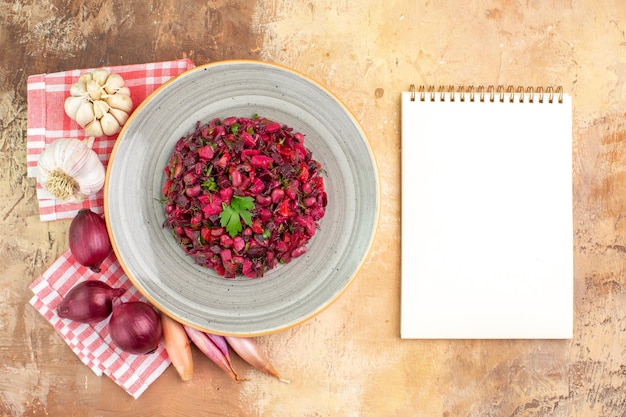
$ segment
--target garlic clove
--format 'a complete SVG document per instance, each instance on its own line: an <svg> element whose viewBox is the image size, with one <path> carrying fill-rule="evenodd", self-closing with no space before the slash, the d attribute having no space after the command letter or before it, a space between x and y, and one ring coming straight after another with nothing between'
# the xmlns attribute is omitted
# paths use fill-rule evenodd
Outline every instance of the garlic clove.
<svg viewBox="0 0 626 417"><path fill-rule="evenodd" d="M71 96L82 97L88 95L87 89L86 87L86 83L82 82L77 82L73 84L72 84L70 88L70 94Z"/></svg>
<svg viewBox="0 0 626 417"><path fill-rule="evenodd" d="M94 106L91 102L87 101L82 101L80 105L77 110L75 119L77 123L83 127L95 120Z"/></svg>
<svg viewBox="0 0 626 417"><path fill-rule="evenodd" d="M66 113L72 120L76 120L76 115L80 106L85 100L84 98L75 96L70 96L65 100L64 105L64 109Z"/></svg>
<svg viewBox="0 0 626 417"><path fill-rule="evenodd" d="M107 97L106 101L111 107L119 109L128 113L130 113L133 105L132 100L128 95L118 93Z"/></svg>
<svg viewBox="0 0 626 417"><path fill-rule="evenodd" d="M108 70L101 68L93 71L92 74L93 80L100 86L104 86L110 74Z"/></svg>
<svg viewBox="0 0 626 417"><path fill-rule="evenodd" d="M111 73L107 79L106 84L103 86L107 94L113 94L123 87L125 82L121 75L115 73Z"/></svg>
<svg viewBox="0 0 626 417"><path fill-rule="evenodd" d="M83 126L86 133L89 135L97 137L103 136L104 134L100 121L96 119L93 120L93 121L84 126Z"/></svg>
<svg viewBox="0 0 626 417"><path fill-rule="evenodd" d="M82 84L86 84L87 82L92 80L93 78L91 73L88 72L81 75L78 80L77 83Z"/></svg>
<svg viewBox="0 0 626 417"><path fill-rule="evenodd" d="M121 126L114 116L110 113L105 113L100 122L103 133L108 136L114 135L120 131Z"/></svg>
<svg viewBox="0 0 626 417"><path fill-rule="evenodd" d="M118 89L116 94L118 94L125 95L130 97L130 89L127 87L122 87Z"/></svg>
<svg viewBox="0 0 626 417"><path fill-rule="evenodd" d="M122 126L125 124L129 117L128 113L116 108L111 107L109 111L110 114L116 119L120 126Z"/></svg>
<svg viewBox="0 0 626 417"><path fill-rule="evenodd" d="M104 115L108 112L110 108L108 104L102 100L98 100L93 102L93 105L95 118L99 120L103 118Z"/></svg>
<svg viewBox="0 0 626 417"><path fill-rule="evenodd" d="M96 100L100 100L103 92L102 88L98 83L96 80L91 80L86 83L86 87L90 98L94 101Z"/></svg>

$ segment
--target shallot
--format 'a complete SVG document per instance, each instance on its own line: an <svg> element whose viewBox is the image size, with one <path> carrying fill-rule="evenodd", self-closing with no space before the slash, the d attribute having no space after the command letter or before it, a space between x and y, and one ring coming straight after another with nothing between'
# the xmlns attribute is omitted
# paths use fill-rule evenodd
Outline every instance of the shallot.
<svg viewBox="0 0 626 417"><path fill-rule="evenodd" d="M194 370L193 361L190 342L183 325L165 314L161 314L161 321L163 333L164 346L174 367L183 381L191 381Z"/></svg>
<svg viewBox="0 0 626 417"><path fill-rule="evenodd" d="M146 354L154 352L157 348L162 336L162 330L161 321L159 315L152 306L142 301L122 302L118 300L113 304L113 310L108 325L111 338L116 345L121 349L129 353L138 354Z"/></svg>
<svg viewBox="0 0 626 417"><path fill-rule="evenodd" d="M85 323L94 324L108 318L112 311L112 304L114 299L120 297L126 290L122 288L113 288L104 282L96 280L87 280L79 283L73 287L64 297L62 301L57 308L57 313L61 318L65 318Z"/></svg>
<svg viewBox="0 0 626 417"><path fill-rule="evenodd" d="M230 363L230 353L228 347L228 345L224 336L214 334L210 333L206 333L206 334L209 338L220 350L224 355Z"/></svg>
<svg viewBox="0 0 626 417"><path fill-rule="evenodd" d="M77 262L84 266L87 266L95 272L100 272L100 266L103 261L112 251L112 247L104 219L99 215L89 209L81 209L72 220L69 230L69 244L70 250Z"/></svg>
<svg viewBox="0 0 626 417"><path fill-rule="evenodd" d="M229 360L220 349L209 337L206 333L188 326L184 325L184 328L191 341L195 344L197 348L229 375L234 381L239 382L242 380L237 374Z"/></svg>
<svg viewBox="0 0 626 417"><path fill-rule="evenodd" d="M246 362L256 368L280 380L280 381L289 383L291 381L281 378L279 374L274 367L265 354L260 348L254 339L247 337L243 337L225 336L225 339L233 350Z"/></svg>

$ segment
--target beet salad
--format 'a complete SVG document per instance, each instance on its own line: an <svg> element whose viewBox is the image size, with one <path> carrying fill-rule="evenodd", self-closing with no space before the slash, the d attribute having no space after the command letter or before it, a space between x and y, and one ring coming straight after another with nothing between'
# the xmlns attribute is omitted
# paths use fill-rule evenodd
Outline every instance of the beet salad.
<svg viewBox="0 0 626 417"><path fill-rule="evenodd" d="M163 189L166 219L164 226L171 229L174 236L183 249L198 264L214 270L220 275L230 279L240 275L256 279L280 263L287 263L305 253L307 243L314 235L324 214L327 203L321 164L312 158L312 154L304 145L304 135L285 125L255 115L251 118L230 117L223 119L216 118L205 124L197 122L193 132L179 139L164 171L166 179Z"/></svg>

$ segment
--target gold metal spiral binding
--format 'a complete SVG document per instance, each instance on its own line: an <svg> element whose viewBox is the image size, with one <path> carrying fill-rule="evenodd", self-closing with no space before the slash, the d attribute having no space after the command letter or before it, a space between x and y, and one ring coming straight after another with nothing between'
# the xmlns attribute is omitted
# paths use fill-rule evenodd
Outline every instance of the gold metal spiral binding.
<svg viewBox="0 0 626 417"><path fill-rule="evenodd" d="M442 85L443 86L439 86L438 90L439 94L439 99L440 101L444 101L445 99L445 87Z"/></svg>
<svg viewBox="0 0 626 417"><path fill-rule="evenodd" d="M503 103L508 96L508 102L512 103L516 101L520 103L535 103L533 102L543 103L547 100L550 104L556 102L563 103L564 92L562 86L552 87L529 87L509 85L490 85L486 87L482 85L476 87L472 85L468 86L441 85L437 86L433 85L422 85L416 88L415 84L411 84L409 89L410 95L410 101L448 101L453 102L458 99L461 103L467 101L472 102L477 101L482 102L488 101L492 103L497 100Z"/></svg>
<svg viewBox="0 0 626 417"><path fill-rule="evenodd" d="M499 102L504 102L505 93L504 86L502 85L498 85L497 89L497 93L499 97Z"/></svg>
<svg viewBox="0 0 626 417"><path fill-rule="evenodd" d="M484 86L479 86L478 89L479 98L480 102L484 102L485 95L485 91Z"/></svg>
<svg viewBox="0 0 626 417"><path fill-rule="evenodd" d="M489 85L487 89L487 93L489 94L489 101L493 103L495 100L494 86L493 85Z"/></svg>
<svg viewBox="0 0 626 417"><path fill-rule="evenodd" d="M459 96L460 102L464 102L465 100L465 90L463 86L458 86L457 89L457 93Z"/></svg>
<svg viewBox="0 0 626 417"><path fill-rule="evenodd" d="M509 102L512 103L514 102L514 87L511 85L509 85L506 90L506 93L509 94Z"/></svg>
<svg viewBox="0 0 626 417"><path fill-rule="evenodd" d="M518 86L518 87L516 91L518 98L518 99L520 103L524 103L524 91L523 86Z"/></svg>

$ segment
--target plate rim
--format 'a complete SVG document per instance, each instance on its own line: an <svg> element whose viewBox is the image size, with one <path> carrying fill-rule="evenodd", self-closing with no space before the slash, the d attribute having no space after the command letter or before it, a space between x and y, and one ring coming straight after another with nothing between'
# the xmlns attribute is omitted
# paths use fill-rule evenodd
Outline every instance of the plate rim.
<svg viewBox="0 0 626 417"><path fill-rule="evenodd" d="M368 259L379 229L381 202L381 184L377 160L367 136L360 123L348 106L324 85L299 71L284 65L260 60L248 59L228 59L203 64L187 70L166 81L158 87L133 109L131 114L120 131L111 151L109 162L106 171L103 197L105 221L114 253L124 273L140 294L146 298L157 310L184 325L203 331L226 336L253 337L271 334L290 329L310 320L327 309L350 287ZM112 163L128 128L139 114L141 109L157 95L171 84L191 73L222 66L231 66L233 65L252 65L269 67L290 73L299 77L321 90L335 101L346 113L363 139L373 167L374 189L376 190L375 209L371 234L363 252L363 256L346 282L335 294L316 310L291 322L284 325L254 332L225 332L202 327L172 313L143 289L124 262L115 239L108 214L109 206L109 187Z"/></svg>

